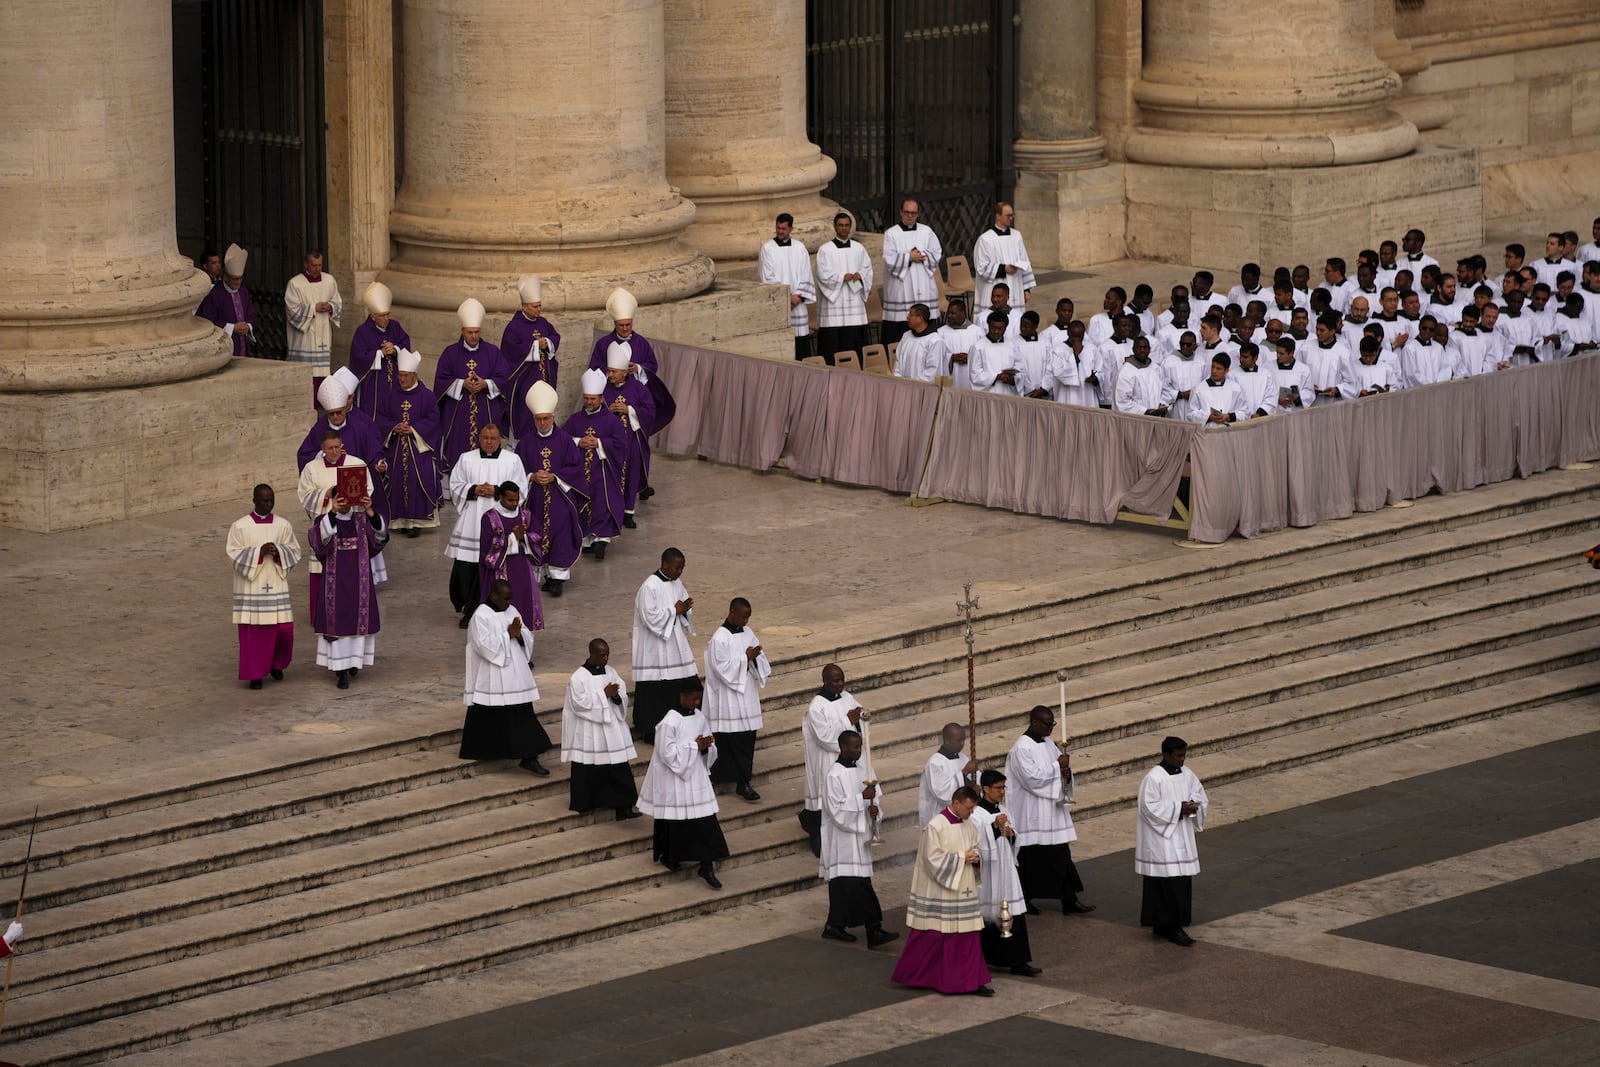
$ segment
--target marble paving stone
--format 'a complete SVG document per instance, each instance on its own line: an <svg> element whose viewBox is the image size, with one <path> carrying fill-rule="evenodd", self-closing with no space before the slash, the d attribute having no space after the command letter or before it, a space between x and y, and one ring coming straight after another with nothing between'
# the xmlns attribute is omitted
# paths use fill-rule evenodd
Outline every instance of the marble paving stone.
<svg viewBox="0 0 1600 1067"><path fill-rule="evenodd" d="M1105 1067L1225 1067L1242 1062L1044 1021L1026 1016L991 1023L845 1062L862 1067L924 1067L930 1063L1003 1064L1081 1063Z"/></svg>

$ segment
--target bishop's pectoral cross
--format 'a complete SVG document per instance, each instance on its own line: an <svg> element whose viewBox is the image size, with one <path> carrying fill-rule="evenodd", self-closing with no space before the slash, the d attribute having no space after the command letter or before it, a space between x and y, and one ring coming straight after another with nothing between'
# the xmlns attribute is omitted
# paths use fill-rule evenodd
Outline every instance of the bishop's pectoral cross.
<svg viewBox="0 0 1600 1067"><path fill-rule="evenodd" d="M476 442L479 434L477 423L477 393L470 393L468 399L469 429L471 442ZM475 376L477 361L469 358L466 365L469 372L469 377Z"/></svg>

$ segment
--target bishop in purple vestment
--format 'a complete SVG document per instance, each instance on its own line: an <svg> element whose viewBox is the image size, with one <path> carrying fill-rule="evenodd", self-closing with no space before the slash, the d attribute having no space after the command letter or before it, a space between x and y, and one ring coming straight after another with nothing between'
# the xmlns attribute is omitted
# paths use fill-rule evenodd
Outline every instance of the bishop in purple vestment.
<svg viewBox="0 0 1600 1067"><path fill-rule="evenodd" d="M243 276L248 254L236 245L230 245L226 255L223 278L219 283L214 284L195 312L196 316L207 319L219 328L233 327L232 338L233 354L236 358L252 355L257 316L249 291L243 286Z"/></svg>
<svg viewBox="0 0 1600 1067"><path fill-rule="evenodd" d="M437 510L442 494L440 455L441 428L436 400L432 391L418 382L419 355L405 348L398 357L398 387L387 395L376 424L383 448L384 473L380 476L385 488L391 524L409 537L418 536L419 529L438 526Z"/></svg>
<svg viewBox="0 0 1600 1067"><path fill-rule="evenodd" d="M581 405L565 422L564 429L575 441L582 459L576 479L566 479L588 496L580 511L585 542L595 542L596 557L604 559L604 546L622 530L624 490L623 472L633 448L632 435L625 421L606 409L604 397L606 378L602 371L588 370L583 376Z"/></svg>
<svg viewBox="0 0 1600 1067"><path fill-rule="evenodd" d="M372 557L382 551L383 519L374 512L352 512L347 501L344 510L329 511L314 522L309 535L310 546L323 568L321 587L311 603L313 628L318 635L318 664L336 672L339 688L348 688L350 675L371 664L380 623L376 587L372 572Z"/></svg>
<svg viewBox="0 0 1600 1067"><path fill-rule="evenodd" d="M581 513L590 503L582 476L585 453L567 432L556 427L553 411L558 401L554 388L540 381L531 387L525 404L535 420L531 434L519 443L518 451L529 477L525 503L534 516L534 527L540 535L546 581L542 587L553 597L561 597L563 585L581 553L585 529Z"/></svg>
<svg viewBox="0 0 1600 1067"><path fill-rule="evenodd" d="M616 344L608 355L611 366L606 370L607 383L602 394L603 402L610 412L617 417L627 438L628 448L621 476L625 528L635 528L634 513L641 491L648 483L650 452L647 427L651 425L654 417L654 404L649 389L626 368L627 355L623 345Z"/></svg>
<svg viewBox="0 0 1600 1067"><path fill-rule="evenodd" d="M355 396L355 409L376 420L383 409L388 396L399 389L398 354L411 348L411 341L403 326L391 318L392 292L380 282L373 282L362 297L369 315L354 331L350 348L349 366L360 379Z"/></svg>
<svg viewBox="0 0 1600 1067"><path fill-rule="evenodd" d="M519 488L511 481L497 487L494 506L485 511L481 521L479 577L481 598L487 604L491 587L496 580L504 580L512 586L512 603L533 631L544 627L538 580L541 544L532 513L523 501Z"/></svg>
<svg viewBox="0 0 1600 1067"><path fill-rule="evenodd" d="M433 390L438 400L443 434L442 445L443 466L448 470L462 454L476 447L481 430L488 424L506 427L505 372L498 347L482 340L482 326L487 312L478 300L470 298L457 309L461 326L461 339L444 350L439 359Z"/></svg>
<svg viewBox="0 0 1600 1067"><path fill-rule="evenodd" d="M610 347L619 342L628 345L630 352L631 370L643 370L652 398L652 421L643 427L646 436L651 436L670 423L675 414L675 401L659 374L659 362L648 340L633 330L637 301L627 290L617 289L608 297L607 310L615 322L613 331L597 340L591 352L590 369L607 369Z"/></svg>
<svg viewBox="0 0 1600 1067"><path fill-rule="evenodd" d="M507 374L509 418L511 435L517 441L533 433L533 420L526 404L527 393L535 381L542 381L554 388L558 386L558 352L561 335L542 313L542 289L539 277L529 275L521 279L519 285L520 312L514 314L504 330L500 346L502 362Z"/></svg>

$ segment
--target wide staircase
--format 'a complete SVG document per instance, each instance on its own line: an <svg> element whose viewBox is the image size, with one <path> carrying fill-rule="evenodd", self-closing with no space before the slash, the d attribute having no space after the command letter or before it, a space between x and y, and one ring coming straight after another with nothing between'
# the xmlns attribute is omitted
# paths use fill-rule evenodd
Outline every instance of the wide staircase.
<svg viewBox="0 0 1600 1067"><path fill-rule="evenodd" d="M6 1012L6 1056L38 1065L91 1063L815 886L818 872L795 818L804 785L799 723L825 662L838 661L872 717L871 746L889 817L879 864L903 863L914 850L915 781L943 722L966 719L965 645L952 609L898 633L820 635L780 664L766 691L755 805L726 795L721 816L731 850L720 893L649 862L650 821L579 817L567 811L565 771L546 780L457 760L458 731L406 737L293 765L160 784L110 805L43 813L28 887L30 931ZM999 610L980 610L976 681L981 760L998 765L1033 704L1058 701L1057 671L1066 670L1079 816L1128 806L1163 734L1182 733L1210 786L1600 690L1600 585L1580 557L1593 543L1599 481L1516 499L1459 496L1447 516L1413 513L1354 537L1331 524L1317 541L1257 541L1250 556L1221 566L1208 553L1169 551L1149 566L1074 579L1067 559L1059 586L1002 596ZM0 826L0 855L20 857L28 826ZM560 693L546 693L544 720L556 726ZM15 861L0 873L13 886L21 867Z"/></svg>

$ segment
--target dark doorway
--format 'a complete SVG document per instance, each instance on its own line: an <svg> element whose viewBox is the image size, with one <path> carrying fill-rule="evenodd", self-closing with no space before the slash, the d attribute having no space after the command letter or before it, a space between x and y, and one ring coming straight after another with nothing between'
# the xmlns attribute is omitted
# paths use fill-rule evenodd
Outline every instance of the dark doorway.
<svg viewBox="0 0 1600 1067"><path fill-rule="evenodd" d="M180 250L192 256L236 242L250 252L247 283L259 314L257 354L271 358L285 358L284 285L301 266L306 247L327 248L327 232L322 0L173 0L176 215Z"/></svg>
<svg viewBox="0 0 1600 1067"><path fill-rule="evenodd" d="M881 231L898 220L898 198L910 194L923 202L923 220L939 235L947 254L969 255L978 233L991 222L993 202L1010 198L1016 181L1012 156L1016 108L1017 0L812 0L808 5L808 135L838 164L838 173L825 194L855 213L862 230Z"/></svg>

